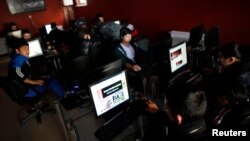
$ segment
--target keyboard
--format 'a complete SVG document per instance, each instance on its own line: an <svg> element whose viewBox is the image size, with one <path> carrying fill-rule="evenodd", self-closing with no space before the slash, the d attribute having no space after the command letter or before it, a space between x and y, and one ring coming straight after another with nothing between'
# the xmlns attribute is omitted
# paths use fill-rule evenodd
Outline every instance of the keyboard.
<svg viewBox="0 0 250 141"><path fill-rule="evenodd" d="M190 70L186 70L182 72L177 75L176 76L169 80L169 84L184 83L188 83L192 81L199 76L200 76L200 73L195 73Z"/></svg>
<svg viewBox="0 0 250 141"><path fill-rule="evenodd" d="M95 136L102 141L109 141L111 140L124 130L126 127L130 125L133 121L129 116L129 115L126 111L124 112L125 111L121 112L114 117L103 125L95 132Z"/></svg>
<svg viewBox="0 0 250 141"><path fill-rule="evenodd" d="M122 111L115 116L104 124L95 132L95 136L102 141L109 141L111 140L124 130L126 128L133 123L142 112L145 106L145 102L141 101L137 101L133 103L132 103L130 107L126 110Z"/></svg>

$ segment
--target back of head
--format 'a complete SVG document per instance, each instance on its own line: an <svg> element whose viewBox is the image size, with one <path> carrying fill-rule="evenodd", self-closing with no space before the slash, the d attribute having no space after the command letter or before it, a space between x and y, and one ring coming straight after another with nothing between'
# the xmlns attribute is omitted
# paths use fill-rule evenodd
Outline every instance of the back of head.
<svg viewBox="0 0 250 141"><path fill-rule="evenodd" d="M56 28L56 24L57 23L53 22L50 24L52 29Z"/></svg>
<svg viewBox="0 0 250 141"><path fill-rule="evenodd" d="M19 40L18 38L15 42L13 47L15 47L12 49L19 49L23 46L28 46L29 45L25 39L21 38Z"/></svg>
<svg viewBox="0 0 250 141"><path fill-rule="evenodd" d="M240 104L244 104L247 103L248 100L247 91L246 87L241 83L236 80L232 79L225 79L227 80L223 81L221 86L218 92L218 97L222 97L229 101L229 105L227 106L235 106Z"/></svg>
<svg viewBox="0 0 250 141"><path fill-rule="evenodd" d="M26 33L30 33L28 29L22 29L21 33L22 31L22 35Z"/></svg>
<svg viewBox="0 0 250 141"><path fill-rule="evenodd" d="M239 45L234 43L228 43L226 44L222 47L221 47L220 51L221 55L225 58L235 57L239 59L241 59L241 55L238 48L239 48Z"/></svg>
<svg viewBox="0 0 250 141"><path fill-rule="evenodd" d="M87 25L87 21L84 17L80 17L82 18L77 19L75 23L76 27L78 28L84 25L88 26Z"/></svg>
<svg viewBox="0 0 250 141"><path fill-rule="evenodd" d="M206 111L207 106L207 102L205 94L205 92L201 90L197 87L193 85L184 83L182 84L178 84L174 85L168 90L167 97L167 102L168 106L172 113L177 114L179 114L183 116L184 121L193 121L197 120L202 119Z"/></svg>
<svg viewBox="0 0 250 141"><path fill-rule="evenodd" d="M10 22L8 28L9 26L8 32L14 31L19 29L18 28L18 27L15 22Z"/></svg>
<svg viewBox="0 0 250 141"><path fill-rule="evenodd" d="M98 22L96 21L100 22L104 22L104 18L102 14L101 13L97 13L94 19L94 21L95 21Z"/></svg>
<svg viewBox="0 0 250 141"><path fill-rule="evenodd" d="M127 20L127 19L124 18L120 20L120 24L122 27L126 27L129 23Z"/></svg>

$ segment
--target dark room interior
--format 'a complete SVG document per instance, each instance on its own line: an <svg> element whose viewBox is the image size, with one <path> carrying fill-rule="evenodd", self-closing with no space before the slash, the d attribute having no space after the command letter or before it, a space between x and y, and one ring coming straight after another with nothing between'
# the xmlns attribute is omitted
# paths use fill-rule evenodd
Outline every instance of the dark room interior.
<svg viewBox="0 0 250 141"><path fill-rule="evenodd" d="M238 136L250 136L250 101L250 62L250 20L249 16L250 10L250 0L244 0L233 1L223 0L101 0L0 0L0 117L0 141L132 141L167 140L168 135L178 137L179 130L169 130L173 126L162 127L171 122L177 125L183 125L181 129L187 129L184 137L192 137L201 132L200 140L209 141L211 136L218 136L218 130L223 129L232 131ZM38 78L40 74L43 82L34 85L44 85L44 81L50 79L52 75L62 86L63 95L54 95L53 88L43 97L38 96L29 101L18 101L9 96L9 92L17 91L9 80L11 69L15 68L16 74L21 76L20 68L10 64L15 56L20 54L26 57L26 63L37 71L34 76ZM14 40L16 44L7 41L10 32L14 37L14 31L8 32L7 28L12 22L16 24L20 30L29 32L32 37L19 44L23 38ZM231 130L224 122L230 122L225 120L220 124L227 112L231 115L241 115L233 123L241 122L239 127L236 123ZM197 115L198 122L192 120L187 113L193 110L197 105L204 109ZM99 14L103 15L105 22L95 29L94 18ZM233 98L223 93L239 93L243 95L239 101L227 100ZM184 110L182 115L172 112L179 109L179 105L193 108ZM29 52L28 56L23 55L20 49L24 46L28 46ZM188 103L180 103L190 98L189 94L199 95L197 102L193 96ZM190 124L186 124L190 121L197 123L197 128L189 130ZM30 114L32 118L28 118L27 123L21 120L26 114ZM158 130L151 130L152 127L159 129L163 136L154 136ZM42 111L48 105L52 107L48 113ZM188 93L180 97L171 93ZM168 121L157 120L167 115ZM58 28L58 33L53 35L49 33ZM167 98L177 100L178 102L168 102ZM232 68L233 74L229 71L225 68ZM236 107L236 113L229 113ZM233 105L231 110L228 102ZM221 47L230 48L228 51ZM179 84L183 86L178 90ZM32 50L35 45L37 50ZM92 29L86 29L87 25ZM134 48L126 50L126 47ZM179 104L177 98L181 99ZM27 83L24 78L23 83ZM236 62L232 67L229 66Z"/></svg>

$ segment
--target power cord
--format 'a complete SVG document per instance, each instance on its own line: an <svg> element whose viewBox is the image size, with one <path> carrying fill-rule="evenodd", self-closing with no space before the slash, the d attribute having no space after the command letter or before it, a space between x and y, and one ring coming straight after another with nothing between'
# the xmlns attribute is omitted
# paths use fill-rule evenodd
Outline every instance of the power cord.
<svg viewBox="0 0 250 141"><path fill-rule="evenodd" d="M41 27L37 25L34 21L31 15L28 16L28 17L32 25L37 28L39 28Z"/></svg>

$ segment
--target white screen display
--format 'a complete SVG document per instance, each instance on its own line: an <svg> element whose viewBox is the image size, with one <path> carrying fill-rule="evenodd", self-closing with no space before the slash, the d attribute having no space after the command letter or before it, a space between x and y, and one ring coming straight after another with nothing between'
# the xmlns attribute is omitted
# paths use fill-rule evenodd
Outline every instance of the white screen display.
<svg viewBox="0 0 250 141"><path fill-rule="evenodd" d="M52 29L50 24L46 25L45 24L45 28L48 35Z"/></svg>
<svg viewBox="0 0 250 141"><path fill-rule="evenodd" d="M187 64L187 53L186 42L184 42L170 49L169 50L170 63L171 67L171 71L172 73L179 69L185 65Z"/></svg>
<svg viewBox="0 0 250 141"><path fill-rule="evenodd" d="M128 88L125 71L122 71L122 72L115 75L98 83L96 83L90 86L90 90L93 100L96 111L98 117L99 116L107 112L117 106L123 103L128 100L129 100L129 95Z"/></svg>
<svg viewBox="0 0 250 141"><path fill-rule="evenodd" d="M43 53L41 45L39 39L35 39L35 40L28 41L29 47L29 58L35 57L38 56L43 55Z"/></svg>
<svg viewBox="0 0 250 141"><path fill-rule="evenodd" d="M22 37L22 33L21 30L15 30L17 31L13 31L11 32L14 37L17 38L21 38Z"/></svg>

